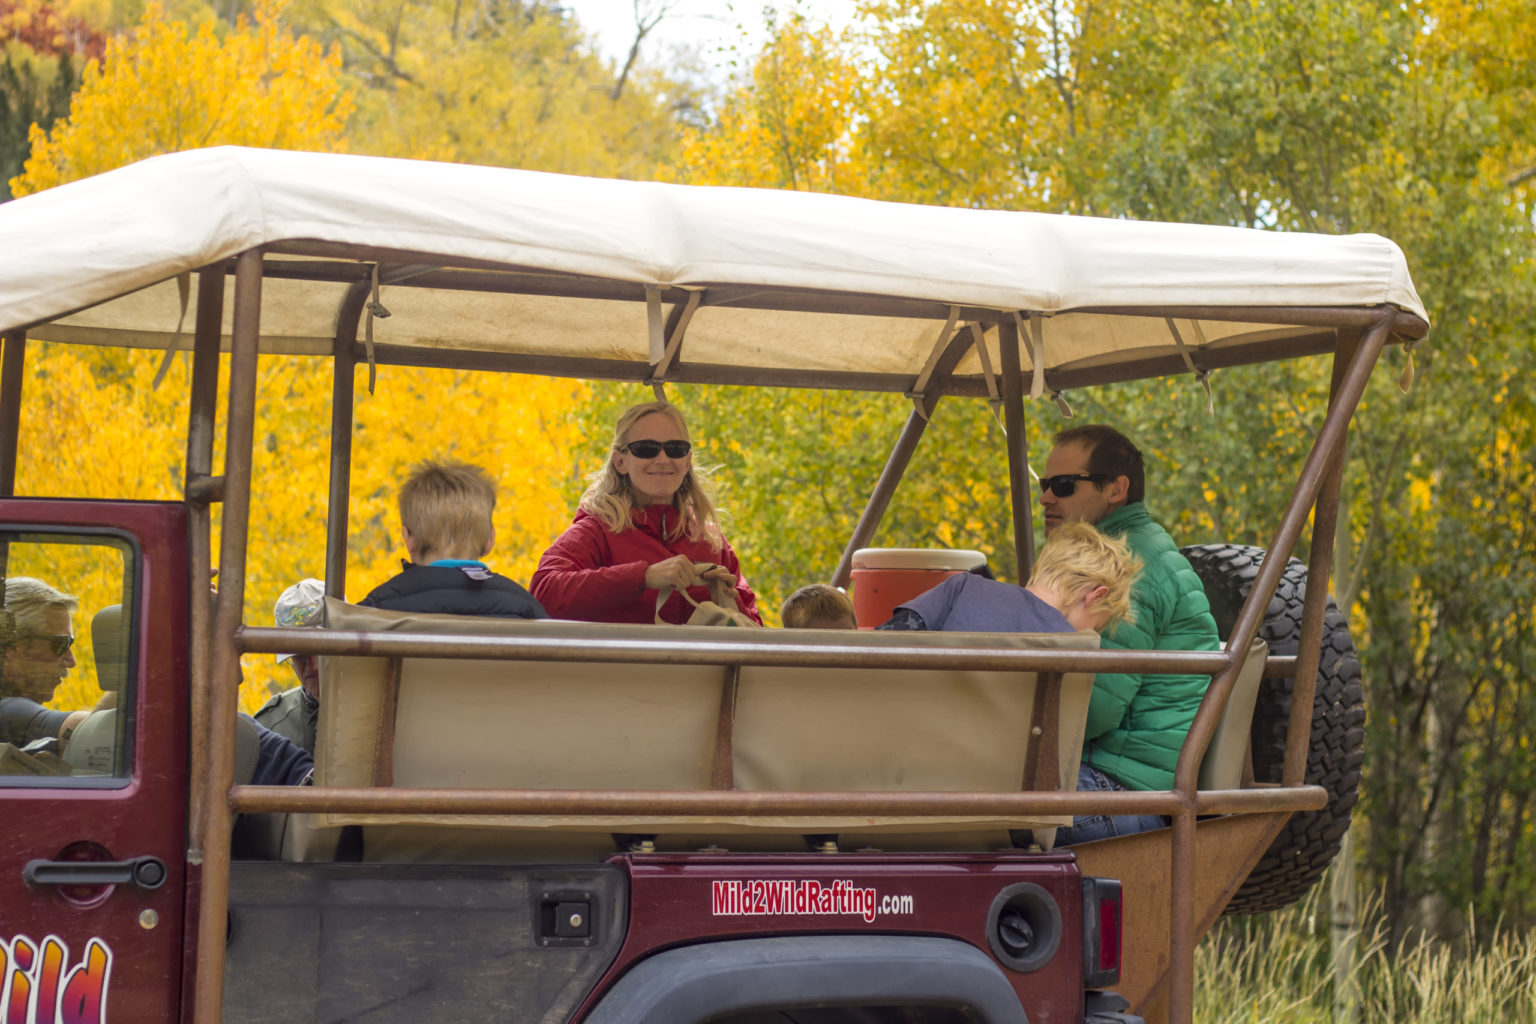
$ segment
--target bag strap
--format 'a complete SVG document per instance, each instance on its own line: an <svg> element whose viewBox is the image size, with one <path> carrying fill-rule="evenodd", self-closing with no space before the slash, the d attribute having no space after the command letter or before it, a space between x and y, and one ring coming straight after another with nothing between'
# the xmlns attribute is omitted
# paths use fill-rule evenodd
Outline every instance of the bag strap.
<svg viewBox="0 0 1536 1024"><path fill-rule="evenodd" d="M724 608L744 614L735 587L724 580L712 579L706 584L715 603ZM692 598L687 588L678 589L669 585L659 589L655 609L654 620L655 624L668 624L661 617L662 608L674 593L679 593L695 608L699 608L699 602Z"/></svg>
<svg viewBox="0 0 1536 1024"><path fill-rule="evenodd" d="M662 608L674 593L680 593L685 600L695 608L699 608L699 602L692 598L686 588L679 590L669 585L659 589L655 609L654 623L660 625L670 625L661 616Z"/></svg>
<svg viewBox="0 0 1536 1024"><path fill-rule="evenodd" d="M715 603L724 607L740 612L742 611L736 588L727 581L720 579L712 579L707 581L707 586Z"/></svg>

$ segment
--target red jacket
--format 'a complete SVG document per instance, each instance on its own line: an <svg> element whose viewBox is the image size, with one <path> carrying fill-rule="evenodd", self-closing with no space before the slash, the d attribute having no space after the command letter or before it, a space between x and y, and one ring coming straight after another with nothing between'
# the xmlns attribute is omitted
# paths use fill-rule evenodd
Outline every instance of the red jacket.
<svg viewBox="0 0 1536 1024"><path fill-rule="evenodd" d="M658 590L645 588L644 578L648 566L683 553L697 562L718 563L739 576L735 595L742 611L761 624L754 595L729 544L722 541L722 549L716 553L707 542L689 540L685 535L668 541L663 528L674 527L678 512L669 505L653 505L633 510L634 527L615 535L599 519L579 510L572 525L544 553L530 583L531 591L552 617L596 622L653 623ZM663 608L662 619L675 624L685 623L694 608L675 593ZM688 592L697 602L711 599L707 587L692 587Z"/></svg>

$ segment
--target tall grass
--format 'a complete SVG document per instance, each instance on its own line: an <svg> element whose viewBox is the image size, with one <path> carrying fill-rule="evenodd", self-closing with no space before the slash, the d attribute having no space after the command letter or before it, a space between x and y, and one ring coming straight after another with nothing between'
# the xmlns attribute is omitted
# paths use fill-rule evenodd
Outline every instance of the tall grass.
<svg viewBox="0 0 1536 1024"><path fill-rule="evenodd" d="M1381 926L1367 926L1359 937L1354 976L1359 988L1359 1024L1462 1024L1469 1021L1536 1022L1536 933L1517 934L1497 929L1483 937L1474 933L1454 943L1419 942L1390 951ZM1196 1022L1207 1024L1334 1024L1334 990L1327 915L1321 907L1320 887L1300 905L1266 917L1223 919L1196 950ZM1380 918L1368 910L1361 917L1369 922Z"/></svg>

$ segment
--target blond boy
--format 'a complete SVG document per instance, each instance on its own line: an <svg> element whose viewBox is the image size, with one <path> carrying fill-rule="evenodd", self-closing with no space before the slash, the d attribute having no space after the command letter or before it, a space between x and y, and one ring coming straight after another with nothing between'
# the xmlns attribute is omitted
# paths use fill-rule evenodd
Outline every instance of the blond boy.
<svg viewBox="0 0 1536 1024"><path fill-rule="evenodd" d="M398 491L403 543L409 556L401 573L376 588L359 604L400 611L526 618L548 618L546 610L523 586L490 570L483 560L494 544L492 517L496 501L496 486L481 467L454 460L430 460L414 466Z"/></svg>

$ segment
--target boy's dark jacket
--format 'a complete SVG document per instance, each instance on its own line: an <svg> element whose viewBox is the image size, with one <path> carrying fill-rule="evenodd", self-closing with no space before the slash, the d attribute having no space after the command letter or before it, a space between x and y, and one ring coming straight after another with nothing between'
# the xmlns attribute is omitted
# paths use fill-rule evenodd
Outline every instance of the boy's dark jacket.
<svg viewBox="0 0 1536 1024"><path fill-rule="evenodd" d="M420 565L404 562L404 570L369 593L359 604L389 610L420 613L436 613L538 619L550 617L542 605L522 586L477 564L460 566Z"/></svg>

